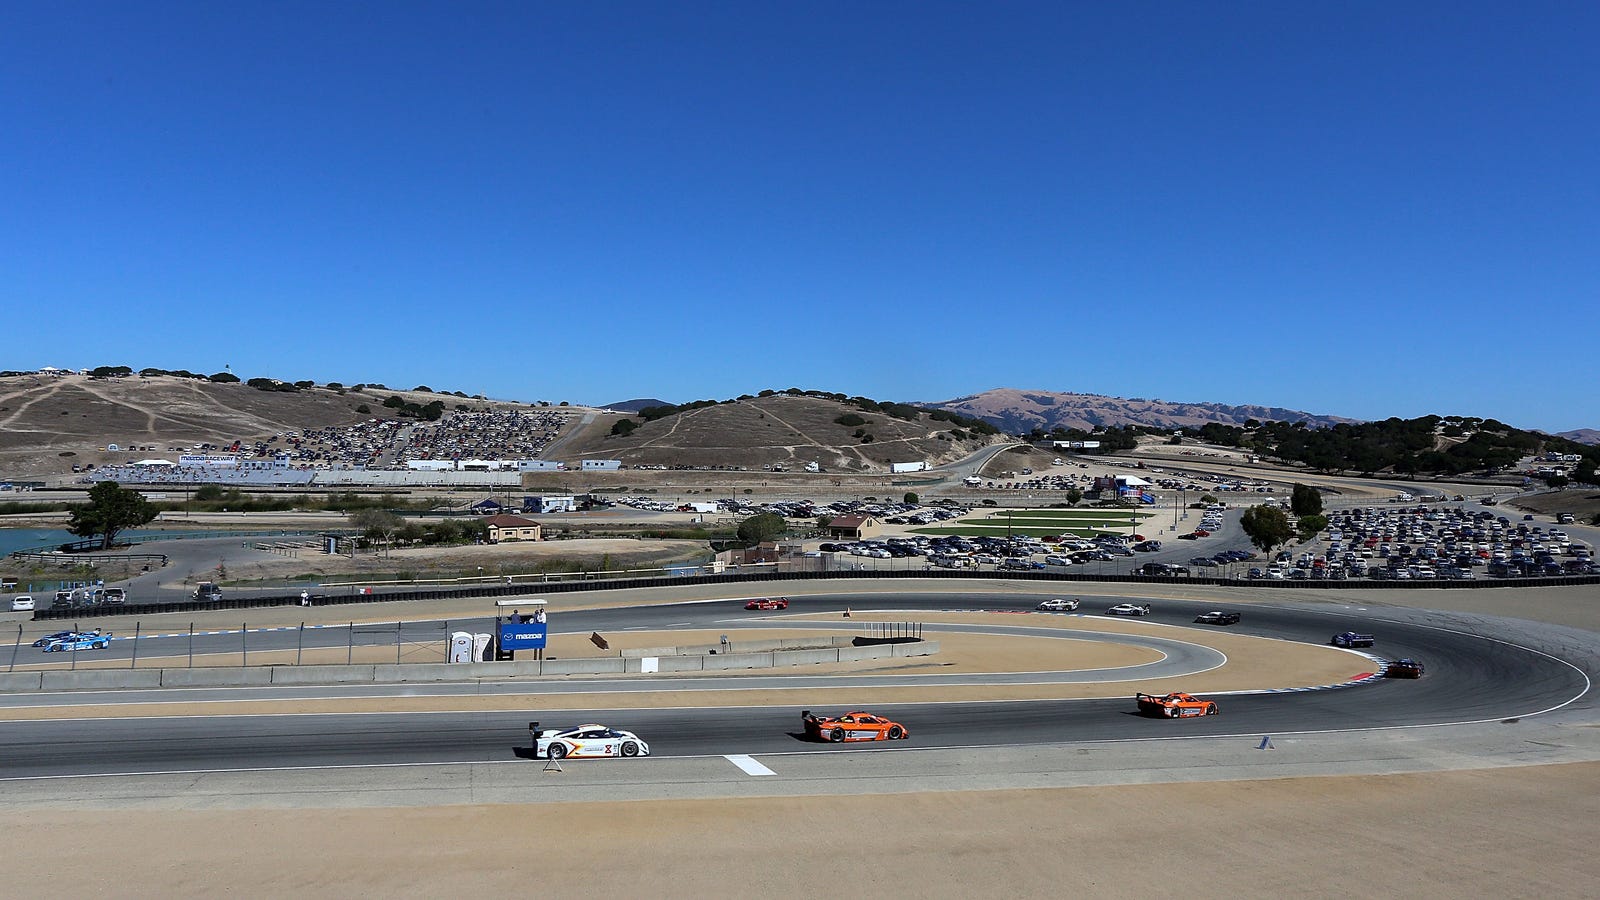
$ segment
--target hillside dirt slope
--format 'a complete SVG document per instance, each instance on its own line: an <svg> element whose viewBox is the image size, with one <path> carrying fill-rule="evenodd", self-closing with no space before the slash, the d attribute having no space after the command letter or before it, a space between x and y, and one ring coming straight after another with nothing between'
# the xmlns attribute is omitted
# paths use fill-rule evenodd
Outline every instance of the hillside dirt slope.
<svg viewBox="0 0 1600 900"><path fill-rule="evenodd" d="M99 378L77 375L15 375L0 377L0 478L18 480L52 477L71 471L72 464L124 463L153 456L173 460L178 447L270 440L280 433L311 428L352 425L375 416L393 417L381 403L393 395L423 405L435 399L480 408L527 406L496 401L477 401L450 395L372 388L357 392L315 387L293 392L262 391L242 383L229 384L169 376ZM102 449L114 443L122 449L113 453Z"/></svg>
<svg viewBox="0 0 1600 900"><path fill-rule="evenodd" d="M999 388L942 402L921 404L983 419L1011 433L1025 433L1037 426L1047 430L1057 427L1087 431L1099 426L1144 425L1168 428L1199 426L1209 423L1240 425L1250 419L1262 421L1304 421L1313 426L1324 426L1354 420L1276 407L1198 402L1180 402L1138 398L1129 399L1089 394Z"/></svg>
<svg viewBox="0 0 1600 900"><path fill-rule="evenodd" d="M927 461L931 465L961 459L986 443L984 439L957 440L950 434L957 426L922 415L913 422L822 398L774 395L703 407L644 423L629 435L610 435L611 424L624 417L614 415L597 420L595 426L562 447L569 457L618 459L629 465L690 466L741 466L755 471L776 464L797 470L814 461L828 471L847 472L887 471L891 462ZM864 424L839 424L838 418L859 415Z"/></svg>

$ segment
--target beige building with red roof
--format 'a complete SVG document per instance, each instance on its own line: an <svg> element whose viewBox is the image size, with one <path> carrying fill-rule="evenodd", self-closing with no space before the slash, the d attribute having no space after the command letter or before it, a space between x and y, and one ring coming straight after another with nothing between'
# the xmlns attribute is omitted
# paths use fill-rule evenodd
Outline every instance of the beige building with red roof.
<svg viewBox="0 0 1600 900"><path fill-rule="evenodd" d="M530 540L537 541L542 539L542 528L539 523L517 516L506 514L497 514L484 520L489 530L489 543Z"/></svg>

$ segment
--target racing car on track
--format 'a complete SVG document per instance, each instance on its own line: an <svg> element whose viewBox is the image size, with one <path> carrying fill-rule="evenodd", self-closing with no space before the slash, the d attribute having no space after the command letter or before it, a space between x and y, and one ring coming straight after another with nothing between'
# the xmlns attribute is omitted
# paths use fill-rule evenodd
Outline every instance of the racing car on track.
<svg viewBox="0 0 1600 900"><path fill-rule="evenodd" d="M1070 611L1077 610L1081 602L1077 599L1051 598L1043 601L1036 606L1036 610L1061 611Z"/></svg>
<svg viewBox="0 0 1600 900"><path fill-rule="evenodd" d="M787 609L788 605L787 598L759 598L753 599L746 603L745 609L750 610L770 610Z"/></svg>
<svg viewBox="0 0 1600 900"><path fill-rule="evenodd" d="M1209 624L1225 626L1235 624L1241 621L1241 616L1238 612L1210 611L1198 615L1193 622L1200 624Z"/></svg>
<svg viewBox="0 0 1600 900"><path fill-rule="evenodd" d="M910 733L903 725L865 711L852 711L836 717L818 716L805 709L801 714L806 736L814 740L834 742L892 740L906 739Z"/></svg>
<svg viewBox="0 0 1600 900"><path fill-rule="evenodd" d="M1384 670L1385 677L1394 678L1420 678L1424 671L1424 665L1419 661L1408 658L1401 658L1388 663Z"/></svg>
<svg viewBox="0 0 1600 900"><path fill-rule="evenodd" d="M1106 614L1118 616L1147 616L1151 614L1151 606L1147 604L1138 604L1124 603L1112 606L1106 610Z"/></svg>
<svg viewBox="0 0 1600 900"><path fill-rule="evenodd" d="M1136 693L1136 700L1140 712L1145 715L1169 718L1177 718L1216 715L1220 710L1215 702L1201 699L1185 692L1173 692L1163 696L1143 693Z"/></svg>
<svg viewBox="0 0 1600 900"><path fill-rule="evenodd" d="M71 636L50 642L43 648L45 652L59 652L98 649L107 649L112 638L112 633L90 632L76 633Z"/></svg>
<svg viewBox="0 0 1600 900"><path fill-rule="evenodd" d="M1372 647L1375 643L1374 635L1357 633L1352 631L1347 631L1333 635L1330 642L1333 646L1345 648L1364 647Z"/></svg>
<svg viewBox="0 0 1600 900"><path fill-rule="evenodd" d="M80 632L68 630L69 631L60 631L46 635L32 642L32 646L36 648L43 648L54 642L65 640L77 636Z"/></svg>
<svg viewBox="0 0 1600 900"><path fill-rule="evenodd" d="M632 732L618 730L600 724L587 724L565 729L541 729L538 722L531 722L529 727L534 739L535 756L543 758L557 759L568 758L609 758L649 756L649 745Z"/></svg>

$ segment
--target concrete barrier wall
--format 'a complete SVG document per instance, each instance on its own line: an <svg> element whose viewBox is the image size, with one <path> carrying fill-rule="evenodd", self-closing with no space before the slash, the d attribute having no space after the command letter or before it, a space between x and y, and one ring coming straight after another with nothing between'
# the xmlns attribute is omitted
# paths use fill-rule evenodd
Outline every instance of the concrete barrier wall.
<svg viewBox="0 0 1600 900"><path fill-rule="evenodd" d="M606 658L545 660L542 665L542 674L547 675L591 674L621 674L625 671L623 657L610 657Z"/></svg>
<svg viewBox="0 0 1600 900"><path fill-rule="evenodd" d="M837 663L840 659L841 648L827 649L800 650L786 651L776 654L778 658L775 664L784 666L832 663Z"/></svg>
<svg viewBox="0 0 1600 900"><path fill-rule="evenodd" d="M679 655L679 650L675 647L658 647L654 648L622 649L621 654L624 658L661 657Z"/></svg>
<svg viewBox="0 0 1600 900"><path fill-rule="evenodd" d="M705 657L695 656L672 656L659 658L659 672L663 673L682 672L696 672L704 670L703 663Z"/></svg>
<svg viewBox="0 0 1600 900"><path fill-rule="evenodd" d="M26 672L0 675L0 692L18 692L37 691L42 688L42 672Z"/></svg>
<svg viewBox="0 0 1600 900"><path fill-rule="evenodd" d="M41 690L67 690L141 688L160 688L162 670L155 669L137 670L111 669L92 670L59 670L42 672Z"/></svg>
<svg viewBox="0 0 1600 900"><path fill-rule="evenodd" d="M621 654L625 657L708 655L713 651L719 654L763 652L801 648L816 648L820 645L836 647L850 646L854 639L852 635L805 638L795 638L761 641L731 641L728 645L716 644L676 647L663 647L623 650Z"/></svg>
<svg viewBox="0 0 1600 900"><path fill-rule="evenodd" d="M225 667L221 668L172 669L161 670L160 687L207 687L262 686L272 683L272 667Z"/></svg>
<svg viewBox="0 0 1600 900"><path fill-rule="evenodd" d="M436 663L335 666L284 666L159 669L105 669L29 672L0 675L0 692L22 692L42 690L147 689L166 687L206 687L296 684L450 682L558 675L603 675L641 672L640 659L619 657L457 664ZM659 673L758 669L938 654L939 642L924 642L810 649L695 655L670 655L658 657Z"/></svg>
<svg viewBox="0 0 1600 900"><path fill-rule="evenodd" d="M345 683L371 683L375 681L375 665L357 665L341 666L272 666L271 684L322 684Z"/></svg>
<svg viewBox="0 0 1600 900"><path fill-rule="evenodd" d="M715 656L707 656L703 658L703 667L705 671L711 671L753 668L770 668L774 666L775 655L772 651L763 653L747 653L719 654Z"/></svg>

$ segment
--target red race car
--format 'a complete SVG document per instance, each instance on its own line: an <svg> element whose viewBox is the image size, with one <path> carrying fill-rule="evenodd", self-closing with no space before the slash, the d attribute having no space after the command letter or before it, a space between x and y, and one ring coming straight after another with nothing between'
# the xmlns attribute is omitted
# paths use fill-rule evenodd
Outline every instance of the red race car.
<svg viewBox="0 0 1600 900"><path fill-rule="evenodd" d="M788 599L779 597L781 598L759 598L748 601L744 607L748 610L772 610L787 609L788 605Z"/></svg>

